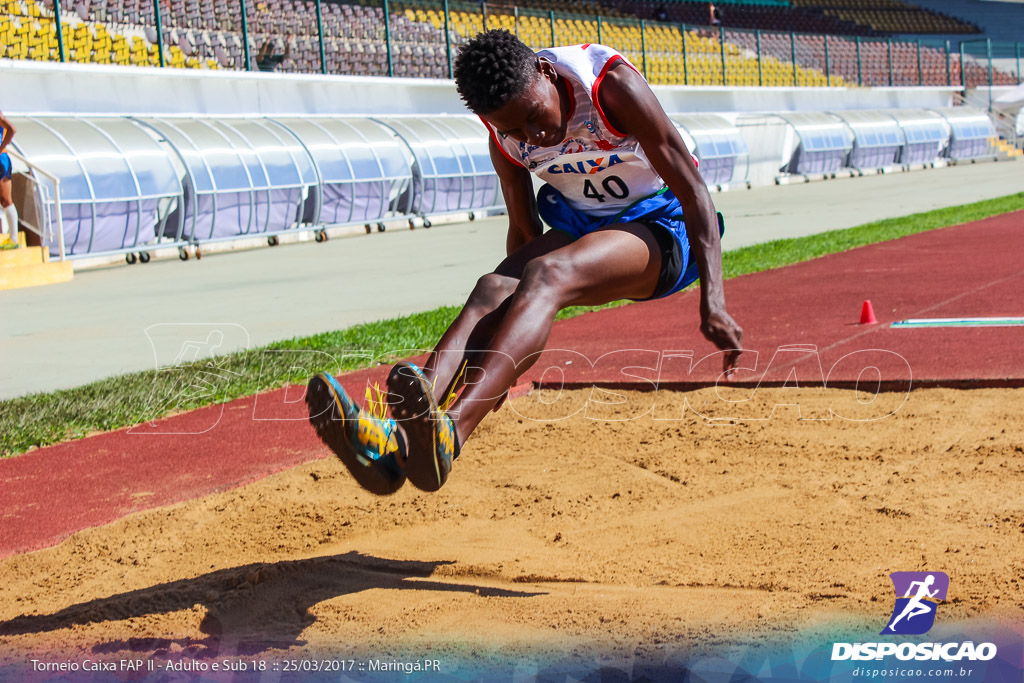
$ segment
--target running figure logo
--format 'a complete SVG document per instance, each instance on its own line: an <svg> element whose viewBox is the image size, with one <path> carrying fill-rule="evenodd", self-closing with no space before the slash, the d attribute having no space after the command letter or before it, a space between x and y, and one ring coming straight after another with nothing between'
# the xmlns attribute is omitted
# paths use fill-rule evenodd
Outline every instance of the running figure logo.
<svg viewBox="0 0 1024 683"><path fill-rule="evenodd" d="M938 602L945 601L949 585L949 576L941 572L895 572L890 575L897 595L891 619L881 634L886 635L896 634L909 635L925 634L933 626Z"/></svg>

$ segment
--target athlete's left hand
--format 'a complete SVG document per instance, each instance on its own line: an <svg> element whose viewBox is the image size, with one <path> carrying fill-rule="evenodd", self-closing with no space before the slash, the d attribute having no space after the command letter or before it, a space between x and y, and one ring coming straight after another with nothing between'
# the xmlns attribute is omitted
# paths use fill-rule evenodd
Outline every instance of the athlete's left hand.
<svg viewBox="0 0 1024 683"><path fill-rule="evenodd" d="M736 364L742 351L742 344L743 330L724 309L714 309L707 313L701 323L701 331L706 338L720 349L726 352L723 358L723 368L726 379L730 379L736 370Z"/></svg>

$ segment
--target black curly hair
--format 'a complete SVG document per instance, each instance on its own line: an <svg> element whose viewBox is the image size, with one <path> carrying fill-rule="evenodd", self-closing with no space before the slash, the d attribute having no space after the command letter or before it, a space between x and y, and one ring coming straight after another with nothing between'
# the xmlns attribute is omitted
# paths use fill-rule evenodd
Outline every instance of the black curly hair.
<svg viewBox="0 0 1024 683"><path fill-rule="evenodd" d="M537 58L534 52L513 34L503 29L485 31L471 39L460 51L455 61L454 75L458 92L470 110L479 115L484 115L501 109L509 100L523 92L535 79Z"/></svg>

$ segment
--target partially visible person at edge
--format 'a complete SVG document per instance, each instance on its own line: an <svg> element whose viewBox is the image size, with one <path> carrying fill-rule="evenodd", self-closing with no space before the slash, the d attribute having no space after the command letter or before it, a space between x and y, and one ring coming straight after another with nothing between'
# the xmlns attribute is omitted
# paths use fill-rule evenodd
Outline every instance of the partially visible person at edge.
<svg viewBox="0 0 1024 683"><path fill-rule="evenodd" d="M557 311L568 306L602 304L622 299L647 300L667 297L700 278L700 331L722 351L725 376L733 373L741 348L742 330L726 311L719 223L709 192L688 149L641 74L616 50L596 44L549 48L535 53L509 31L493 30L477 35L459 53L455 67L456 87L469 109L480 116L490 135L490 156L500 181L508 216L507 257L491 272L480 278L463 308L422 367L403 361L391 369L387 382L390 419L377 402L363 410L328 372L311 378L306 396L312 425L363 486L378 493L395 492L407 479L423 491L436 491L446 482L455 458L482 419L503 402L509 390L545 348ZM535 194L531 171L548 183ZM552 228L544 233L541 220Z"/></svg>
<svg viewBox="0 0 1024 683"><path fill-rule="evenodd" d="M0 111L0 128L2 128L2 137L0 137L0 206L3 210L0 214L0 232L10 235L13 244L17 245L17 237L19 221L17 209L13 202L12 195L12 161L6 150L16 132L15 128L5 116Z"/></svg>

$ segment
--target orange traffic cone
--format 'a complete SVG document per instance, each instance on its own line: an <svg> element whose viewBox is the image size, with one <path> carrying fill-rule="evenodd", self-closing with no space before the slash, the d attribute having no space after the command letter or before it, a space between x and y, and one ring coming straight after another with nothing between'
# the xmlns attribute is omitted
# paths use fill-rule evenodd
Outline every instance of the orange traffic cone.
<svg viewBox="0 0 1024 683"><path fill-rule="evenodd" d="M860 324L873 324L877 323L873 308L870 300L865 300L862 305L862 310L860 320Z"/></svg>

